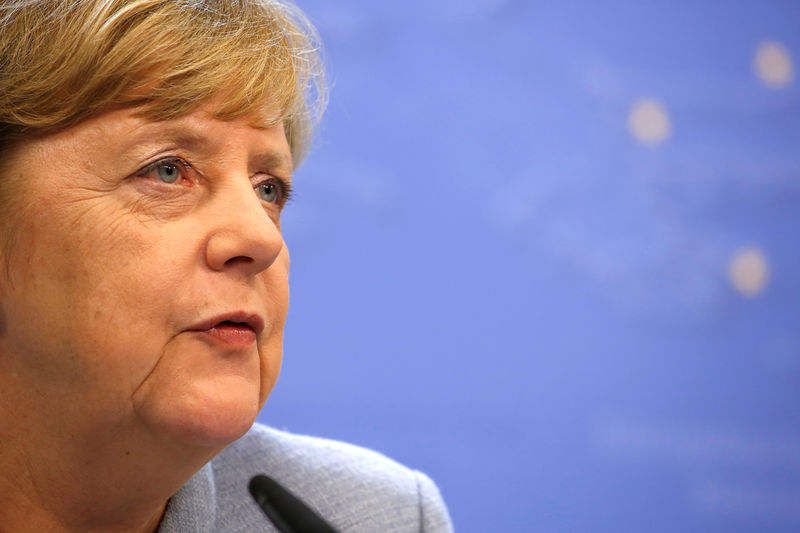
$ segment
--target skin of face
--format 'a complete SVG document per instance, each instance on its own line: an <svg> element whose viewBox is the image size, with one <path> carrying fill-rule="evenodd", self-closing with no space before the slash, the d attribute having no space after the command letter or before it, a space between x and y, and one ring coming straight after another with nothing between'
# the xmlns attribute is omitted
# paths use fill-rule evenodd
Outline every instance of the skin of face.
<svg viewBox="0 0 800 533"><path fill-rule="evenodd" d="M13 153L4 170L23 198L16 242L9 257L9 271L0 288L0 350L2 370L21 413L39 413L56 439L133 435L129 447L135 451L137 438L217 451L248 431L278 377L282 353L282 332L288 306L289 256L280 231L280 216L292 171L291 156L281 122L269 127L256 127L252 116L227 121L214 118L208 105L177 119L155 122L137 116L131 108L106 112L63 131L25 143ZM257 319L264 327L247 347L229 345L193 328L231 312Z"/></svg>

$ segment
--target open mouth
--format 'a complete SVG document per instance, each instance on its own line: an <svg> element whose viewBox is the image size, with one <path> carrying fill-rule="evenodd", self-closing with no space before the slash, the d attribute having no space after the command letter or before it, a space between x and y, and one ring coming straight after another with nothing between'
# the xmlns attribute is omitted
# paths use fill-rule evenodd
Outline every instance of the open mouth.
<svg viewBox="0 0 800 533"><path fill-rule="evenodd" d="M255 314L237 313L232 313L225 316L218 316L199 323L188 329L232 349L238 350L251 348L256 341L258 336L264 328L264 320Z"/></svg>
<svg viewBox="0 0 800 533"><path fill-rule="evenodd" d="M226 328L227 329L246 328L253 331L253 328L248 324L244 322L237 322L225 320L217 324L210 329Z"/></svg>

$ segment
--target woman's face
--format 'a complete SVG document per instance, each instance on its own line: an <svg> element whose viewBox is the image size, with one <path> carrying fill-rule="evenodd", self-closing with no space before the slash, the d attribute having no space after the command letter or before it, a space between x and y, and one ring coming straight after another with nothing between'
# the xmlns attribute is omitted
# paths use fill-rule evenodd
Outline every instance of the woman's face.
<svg viewBox="0 0 800 533"><path fill-rule="evenodd" d="M157 123L135 116L134 110L114 110L48 137L26 143L13 154L3 177L19 183L23 207L16 242L11 251L9 276L0 289L1 320L0 345L3 368L31 391L26 408L48 410L55 422L76 431L135 427L191 445L223 446L248 430L278 377L282 348L282 332L287 310L289 257L280 232L280 216L291 178L291 155L281 124L265 129L252 127L250 117L225 122L211 117L208 106L188 115Z"/></svg>

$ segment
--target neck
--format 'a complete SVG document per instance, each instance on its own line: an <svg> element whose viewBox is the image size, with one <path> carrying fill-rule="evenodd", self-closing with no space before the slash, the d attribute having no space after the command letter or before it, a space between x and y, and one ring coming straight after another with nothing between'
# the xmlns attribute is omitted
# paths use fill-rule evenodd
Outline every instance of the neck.
<svg viewBox="0 0 800 533"><path fill-rule="evenodd" d="M0 532L107 533L151 533L156 531L170 497L219 450L191 448L151 434L133 424L92 422L84 427L61 426L58 415L36 416L38 411L2 398L0 416L4 422L0 431Z"/></svg>
<svg viewBox="0 0 800 533"><path fill-rule="evenodd" d="M126 516L123 520L103 521L76 521L49 511L36 503L19 498L2 503L14 504L8 515L4 514L0 522L0 530L17 533L37 533L43 531L55 533L152 533L156 532L165 509L166 504L150 513L139 516Z"/></svg>

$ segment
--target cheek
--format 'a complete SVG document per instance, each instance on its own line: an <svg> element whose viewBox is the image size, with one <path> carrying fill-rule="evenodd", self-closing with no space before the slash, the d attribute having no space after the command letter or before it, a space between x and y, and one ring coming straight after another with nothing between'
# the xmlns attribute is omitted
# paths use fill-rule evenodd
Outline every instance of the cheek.
<svg viewBox="0 0 800 533"><path fill-rule="evenodd" d="M260 359L261 357L260 372L259 410L263 407L266 402L278 379L282 365L283 337L283 332L281 327L281 331L273 333L260 349Z"/></svg>
<svg viewBox="0 0 800 533"><path fill-rule="evenodd" d="M174 251L180 242L168 247L133 217L116 215L108 209L88 207L67 213L51 210L48 216L28 216L24 229L27 237L15 250L12 262L12 289L17 293L14 308L6 310L15 329L18 353L33 352L41 357L30 359L48 370L56 381L90 383L96 389L109 381L120 394L134 387L153 366L159 343L165 343L164 319L169 303L169 287L174 287L179 278L177 263L158 253L160 248Z"/></svg>
<svg viewBox="0 0 800 533"><path fill-rule="evenodd" d="M128 389L137 388L157 364L177 327L174 323L174 307L185 284L189 267L181 262L181 258L187 259L191 257L188 253L181 253L188 243L176 242L164 243L159 239L138 239L129 234L122 246L113 247L114 253L84 269L85 277L75 284L76 288L86 290L83 315L89 318L87 337L94 337L85 348L88 353L108 350L109 356L100 363L108 376L119 376L128 382Z"/></svg>
<svg viewBox="0 0 800 533"><path fill-rule="evenodd" d="M263 407L279 376L283 357L283 332L289 304L289 286L288 282L289 264L289 256L285 246L272 266L259 276L260 285L259 287L271 326L269 333L265 335L259 346L260 363L260 376L261 388L259 398L259 408Z"/></svg>

